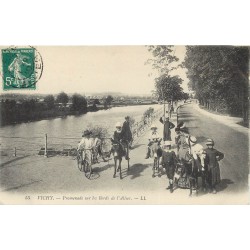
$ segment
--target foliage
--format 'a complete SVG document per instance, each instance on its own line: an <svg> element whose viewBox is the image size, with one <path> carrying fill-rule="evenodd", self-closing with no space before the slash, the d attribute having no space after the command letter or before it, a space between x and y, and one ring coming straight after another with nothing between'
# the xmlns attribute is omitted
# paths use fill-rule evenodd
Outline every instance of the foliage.
<svg viewBox="0 0 250 250"><path fill-rule="evenodd" d="M78 94L74 94L72 97L72 110L75 111L81 111L86 112L87 110L87 100L84 98L85 97Z"/></svg>
<svg viewBox="0 0 250 250"><path fill-rule="evenodd" d="M47 95L44 99L44 101L46 104L48 108L49 109L50 109L54 108L55 100L54 96L52 95Z"/></svg>
<svg viewBox="0 0 250 250"><path fill-rule="evenodd" d="M108 136L108 129L105 127L98 125L94 125L90 123L90 124L87 125L87 129L91 131L93 136L99 138L104 138Z"/></svg>
<svg viewBox="0 0 250 250"><path fill-rule="evenodd" d="M112 102L114 98L110 95L108 95L105 100L105 102L107 106L111 106Z"/></svg>
<svg viewBox="0 0 250 250"><path fill-rule="evenodd" d="M176 57L175 54L174 46L148 46L148 50L152 53L154 59L150 59L146 62L152 64L153 69L158 70L159 76L155 80L155 84L156 90L154 91L154 95L158 100L162 100L173 101L183 99L184 95L183 90L181 86L183 80L177 75L172 75L172 72L177 69L181 65L177 65L179 58Z"/></svg>
<svg viewBox="0 0 250 250"><path fill-rule="evenodd" d="M170 46L156 45L158 46L151 45L149 46L147 46L149 51L151 52L154 58L152 59L148 59L147 63L152 65L153 68L157 70L161 74L168 74L179 66L173 65L180 60L175 55L174 46L168 45Z"/></svg>
<svg viewBox="0 0 250 250"><path fill-rule="evenodd" d="M60 93L59 93L56 99L57 104L58 103L63 103L61 104L66 105L68 103L69 99L68 95L66 93L62 92Z"/></svg>
<svg viewBox="0 0 250 250"><path fill-rule="evenodd" d="M143 114L142 120L143 120L147 117L153 116L152 115L154 112L154 108L151 107L147 109Z"/></svg>
<svg viewBox="0 0 250 250"><path fill-rule="evenodd" d="M155 85L156 89L156 93L157 95L159 100L163 100L174 101L179 100L183 98L183 90L181 86L180 86L183 80L178 76L172 76L165 74L164 74L157 78L156 79Z"/></svg>
<svg viewBox="0 0 250 250"><path fill-rule="evenodd" d="M249 47L221 46L187 46L187 49L185 61L183 65L187 68L187 75L190 81L189 86L191 88L196 92L196 97L199 99L200 103L210 109L218 111L227 111L233 115L241 115L246 121L248 114L248 95Z"/></svg>
<svg viewBox="0 0 250 250"><path fill-rule="evenodd" d="M134 125L135 123L135 118L130 116L129 117L129 124L131 129Z"/></svg>

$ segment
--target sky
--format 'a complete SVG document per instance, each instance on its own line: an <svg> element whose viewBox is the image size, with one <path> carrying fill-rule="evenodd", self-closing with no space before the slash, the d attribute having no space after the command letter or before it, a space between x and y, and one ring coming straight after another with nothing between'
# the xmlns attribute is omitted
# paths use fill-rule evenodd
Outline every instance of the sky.
<svg viewBox="0 0 250 250"><path fill-rule="evenodd" d="M37 83L37 89L32 92L38 94L56 94L62 91L69 93L78 93L83 94L103 92L118 92L126 94L150 94L154 87L154 79L157 75L150 65L145 65L145 63L152 55L145 46L46 46L37 46L36 48L42 56L43 64L43 72L40 79ZM175 55L180 58L180 62L184 59L185 53L185 46L176 46ZM186 84L188 81L183 69L179 69L176 73L184 80L183 89L187 90ZM22 90L15 90L14 93L30 93L32 91ZM1 93L5 92L1 88ZM0 49L5 48L0 46Z"/></svg>

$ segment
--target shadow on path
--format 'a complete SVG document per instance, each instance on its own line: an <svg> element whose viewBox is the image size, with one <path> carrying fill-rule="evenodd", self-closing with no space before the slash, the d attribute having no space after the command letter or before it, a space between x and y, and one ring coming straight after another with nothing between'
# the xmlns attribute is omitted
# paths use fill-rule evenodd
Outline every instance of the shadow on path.
<svg viewBox="0 0 250 250"><path fill-rule="evenodd" d="M227 185L234 184L234 183L232 180L228 179L222 179L220 183L218 184L216 188L218 192L220 192L224 190L229 186Z"/></svg>
<svg viewBox="0 0 250 250"><path fill-rule="evenodd" d="M18 157L15 158L4 163L0 164L0 168L1 168L11 163L25 158L29 157L27 154L26 156Z"/></svg>
<svg viewBox="0 0 250 250"><path fill-rule="evenodd" d="M131 166L130 167L129 171L127 172L127 176L125 177L131 176L131 179L134 179L140 177L142 172L147 168L150 166L152 166L152 164L143 164L137 163L139 164L134 164Z"/></svg>
<svg viewBox="0 0 250 250"><path fill-rule="evenodd" d="M135 144L137 145L133 145L131 150L138 148L146 144Z"/></svg>
<svg viewBox="0 0 250 250"><path fill-rule="evenodd" d="M20 186L17 186L5 189L2 191L11 191L16 190L20 188L29 186L33 184L41 182L43 180L36 180L38 181L33 181L29 183L18 185Z"/></svg>

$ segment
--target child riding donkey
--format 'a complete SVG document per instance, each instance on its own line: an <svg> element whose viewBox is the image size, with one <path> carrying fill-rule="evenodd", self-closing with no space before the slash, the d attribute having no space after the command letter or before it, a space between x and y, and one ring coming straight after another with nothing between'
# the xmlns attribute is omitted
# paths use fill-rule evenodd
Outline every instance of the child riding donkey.
<svg viewBox="0 0 250 250"><path fill-rule="evenodd" d="M157 148L156 151L157 151L159 152L155 152L159 154L160 153L157 149L160 149L160 145L159 147L161 140L159 134L157 131L157 127L154 123L151 127L151 131L148 145L147 146L147 151L145 159L148 159L150 157L153 150L152 149L152 145L155 144L156 144Z"/></svg>
<svg viewBox="0 0 250 250"><path fill-rule="evenodd" d="M114 132L112 142L114 144L119 144L121 149L122 153L126 160L128 159L127 151L127 147L126 138L124 138L124 133L122 133L122 126L120 122L117 122L115 126L116 128L116 130Z"/></svg>

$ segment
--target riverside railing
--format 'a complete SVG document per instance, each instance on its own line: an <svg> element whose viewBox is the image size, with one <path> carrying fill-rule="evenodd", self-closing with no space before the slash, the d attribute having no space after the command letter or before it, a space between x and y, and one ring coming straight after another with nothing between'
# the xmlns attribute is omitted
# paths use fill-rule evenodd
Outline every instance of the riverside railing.
<svg viewBox="0 0 250 250"><path fill-rule="evenodd" d="M142 120L133 124L132 129L133 142L134 141L138 140L136 139L138 138L144 134L147 129L151 126L154 121L162 115L163 109L164 108L160 108L152 113L151 115L146 117Z"/></svg>

